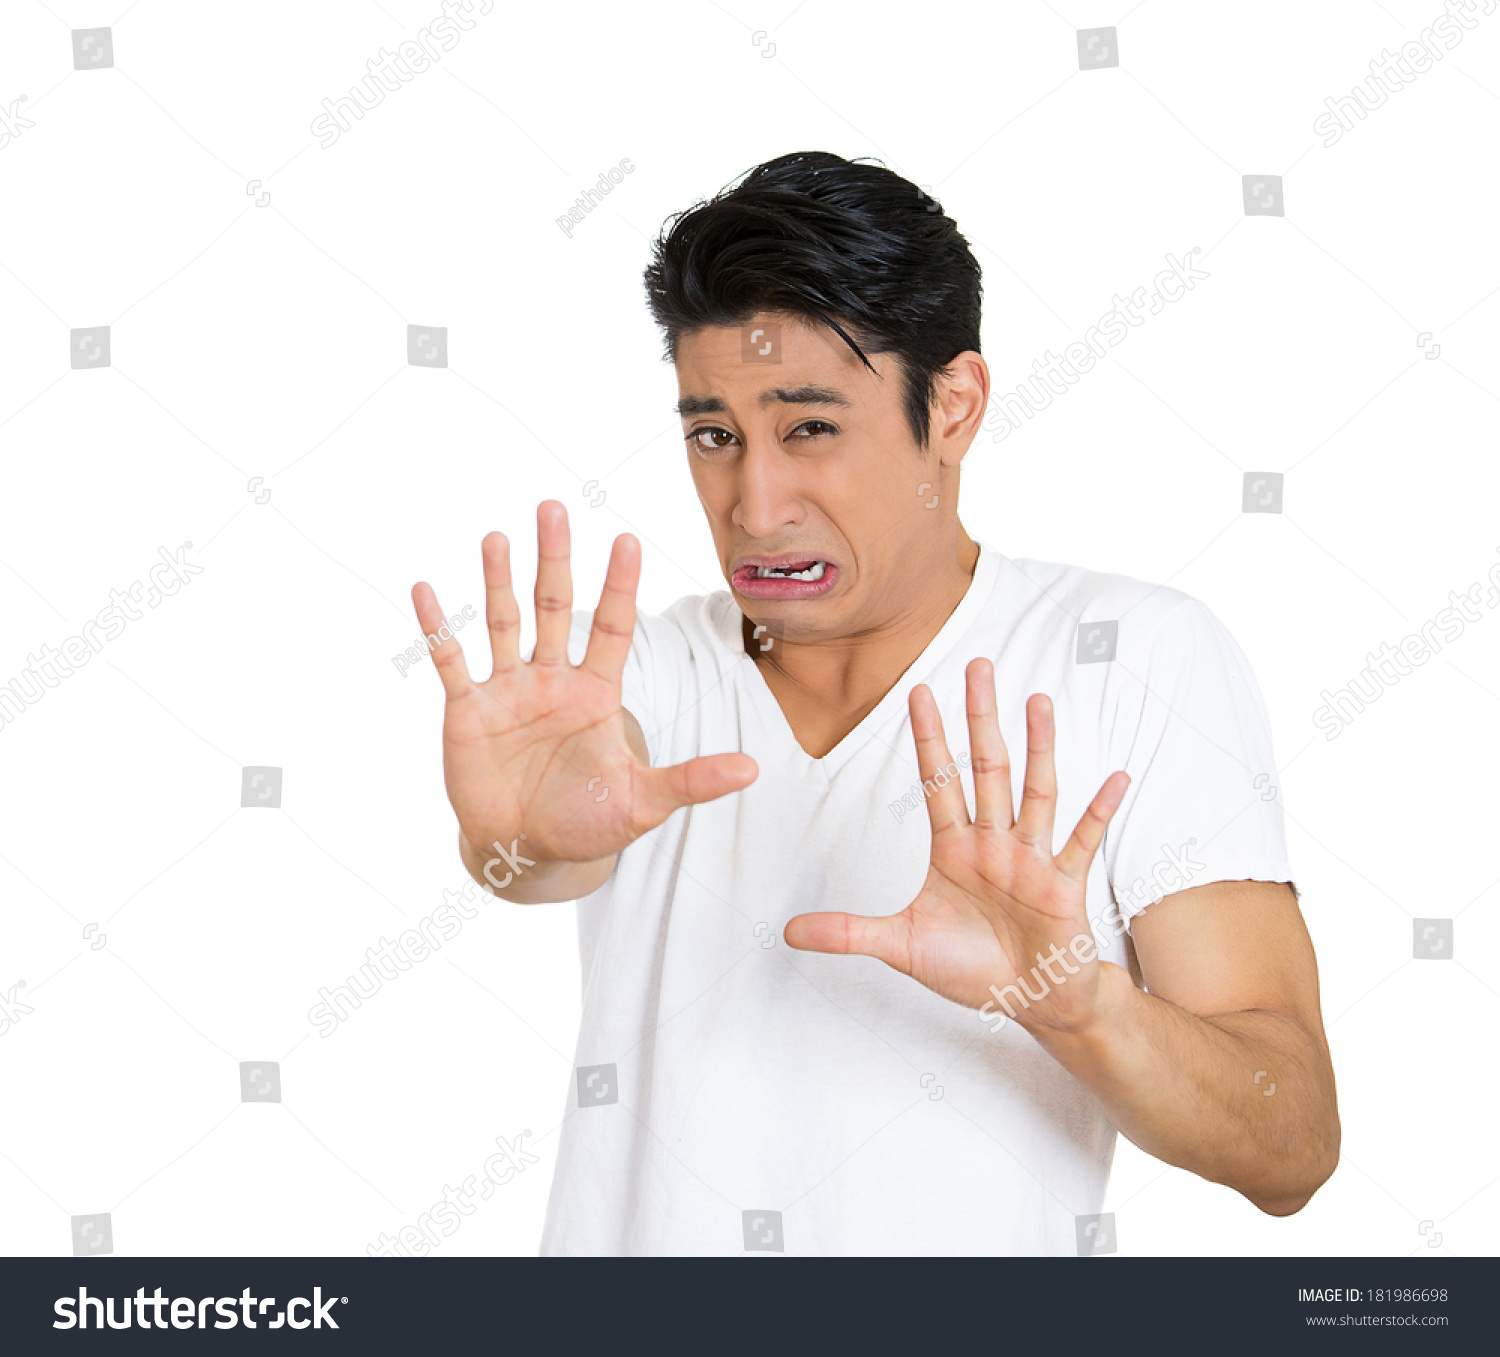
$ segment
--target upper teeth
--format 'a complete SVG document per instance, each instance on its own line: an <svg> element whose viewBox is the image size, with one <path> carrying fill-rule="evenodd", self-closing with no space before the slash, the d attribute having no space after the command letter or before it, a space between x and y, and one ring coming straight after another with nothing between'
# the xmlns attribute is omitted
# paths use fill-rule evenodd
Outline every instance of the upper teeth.
<svg viewBox="0 0 1500 1357"><path fill-rule="evenodd" d="M757 567L757 578L765 578L769 577L786 578L808 581L816 581L824 575L826 568L826 562L818 561L806 570L795 572L791 572L778 568L762 566Z"/></svg>

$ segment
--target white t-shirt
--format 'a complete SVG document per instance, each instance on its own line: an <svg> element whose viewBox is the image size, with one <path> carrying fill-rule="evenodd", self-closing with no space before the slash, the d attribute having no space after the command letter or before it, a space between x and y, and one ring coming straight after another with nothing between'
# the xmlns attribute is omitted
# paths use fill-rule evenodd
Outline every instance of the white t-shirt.
<svg viewBox="0 0 1500 1357"><path fill-rule="evenodd" d="M642 724L654 767L725 751L749 752L761 770L748 789L681 811L622 852L609 882L577 903L583 983L582 1022L542 1247L543 1254L1076 1254L1078 1216L1100 1212L1117 1133L1097 1101L1021 1028L947 1001L875 959L793 951L780 938L789 917L820 908L881 916L903 910L924 883L931 839L906 704L916 683L931 685L954 758L967 753L964 667L976 656L991 658L1017 804L1025 771L1025 699L1046 692L1056 708L1057 852L1108 774L1123 767L1133 779L1089 875L1086 901L1103 960L1125 965L1123 923L1165 893L1218 880L1291 880L1267 714L1249 663L1206 606L1176 590L1066 565L1008 558L982 544L971 587L926 650L861 724L820 760L803 752L741 637L742 614L729 591L682 598L659 617L640 616L623 676L623 704ZM592 613L574 613L569 658L581 663ZM958 770L972 814L973 773Z"/></svg>

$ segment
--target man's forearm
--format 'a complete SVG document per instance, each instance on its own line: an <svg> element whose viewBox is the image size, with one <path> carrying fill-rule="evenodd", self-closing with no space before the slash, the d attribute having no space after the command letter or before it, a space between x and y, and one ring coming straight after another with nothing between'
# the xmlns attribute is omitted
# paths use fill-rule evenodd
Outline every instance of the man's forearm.
<svg viewBox="0 0 1500 1357"><path fill-rule="evenodd" d="M1262 1210L1281 1216L1297 1211L1330 1174L1337 1162L1339 1134L1331 1069L1322 1048L1304 1028L1281 1014L1265 1011L1238 1012L1203 1018L1137 989L1123 968L1101 964L1098 1018L1083 1030L1069 1033L1027 1023L1032 1035L1099 1100L1116 1126L1138 1146L1162 1160L1238 1190Z"/></svg>
<svg viewBox="0 0 1500 1357"><path fill-rule="evenodd" d="M617 855L587 863L534 861L524 858L522 842L508 857L480 852L459 833L460 858L471 877L493 895L510 903L536 904L575 900L599 888L610 877Z"/></svg>

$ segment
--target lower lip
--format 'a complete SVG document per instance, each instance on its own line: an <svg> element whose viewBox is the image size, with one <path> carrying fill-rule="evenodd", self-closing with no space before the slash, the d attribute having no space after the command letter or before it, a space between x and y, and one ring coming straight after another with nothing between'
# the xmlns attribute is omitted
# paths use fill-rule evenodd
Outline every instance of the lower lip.
<svg viewBox="0 0 1500 1357"><path fill-rule="evenodd" d="M818 597L829 592L837 581L839 574L838 567L826 562L823 576L816 580L803 580L786 577L758 577L755 567L746 567L736 573L733 581L734 591L746 598L774 600L800 600Z"/></svg>

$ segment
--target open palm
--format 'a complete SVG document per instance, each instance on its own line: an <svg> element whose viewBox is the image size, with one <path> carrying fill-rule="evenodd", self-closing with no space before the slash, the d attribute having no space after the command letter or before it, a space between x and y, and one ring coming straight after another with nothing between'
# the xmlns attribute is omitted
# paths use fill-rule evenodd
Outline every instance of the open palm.
<svg viewBox="0 0 1500 1357"><path fill-rule="evenodd" d="M932 840L929 873L917 898L897 915L874 917L831 912L800 915L786 923L785 939L793 948L873 956L959 1004L979 1009L1008 987L1024 984L1026 997L1014 1013L1023 1025L1079 1027L1091 1014L1098 982L1098 963L1088 948L1073 945L1090 936L1085 899L1088 869L1130 781L1127 773L1115 772L1105 781L1059 854L1050 852L1057 794L1054 757L1055 727L1050 699L1035 694L1027 702L1028 748L1021 810L1014 816L1009 753L998 728L992 666L986 659L968 665L966 709L975 786L975 814L972 820L956 777L926 797ZM923 785L952 763L931 689L918 684L908 701ZM1038 969L1044 958L1056 969Z"/></svg>
<svg viewBox="0 0 1500 1357"><path fill-rule="evenodd" d="M525 838L524 850L530 857L557 862L591 862L615 854L681 806L709 800L749 784L757 770L753 760L740 753L702 757L669 768L653 768L627 734L631 718L621 706L621 677L635 625L635 597L640 565L639 544L628 534L616 539L582 665L572 666L567 654L572 604L567 515L561 503L549 500L538 506L539 559L535 596L538 640L529 662L519 657L520 612L512 587L508 540L499 532L486 535L482 548L493 671L483 683L472 680L456 638L439 636L444 616L429 584L414 585L411 597L424 632L441 639L431 652L446 693L443 735L445 785L465 839L480 850Z"/></svg>

